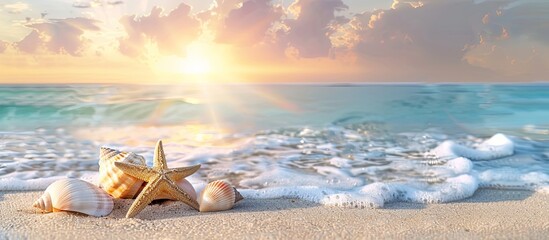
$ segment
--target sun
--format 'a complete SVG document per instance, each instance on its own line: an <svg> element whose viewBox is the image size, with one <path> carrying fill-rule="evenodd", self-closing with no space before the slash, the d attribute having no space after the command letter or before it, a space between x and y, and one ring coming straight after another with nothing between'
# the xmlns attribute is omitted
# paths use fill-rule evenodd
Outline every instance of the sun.
<svg viewBox="0 0 549 240"><path fill-rule="evenodd" d="M196 41L186 46L186 51L184 56L163 56L155 60L151 65L152 69L159 75L156 76L161 76L174 82L193 83L198 82L203 83L222 82L228 79L235 79L236 74L232 63L230 53L224 45L220 45L210 41Z"/></svg>
<svg viewBox="0 0 549 240"><path fill-rule="evenodd" d="M202 42L194 42L187 47L187 55L180 63L179 69L183 74L190 75L200 76L201 75L207 75L211 74L220 70L218 66L217 62L219 62L218 56L212 51L212 45Z"/></svg>
<svg viewBox="0 0 549 240"><path fill-rule="evenodd" d="M189 57L180 62L181 71L186 74L193 75L203 75L208 74L212 72L212 65L210 61L208 59L200 57Z"/></svg>

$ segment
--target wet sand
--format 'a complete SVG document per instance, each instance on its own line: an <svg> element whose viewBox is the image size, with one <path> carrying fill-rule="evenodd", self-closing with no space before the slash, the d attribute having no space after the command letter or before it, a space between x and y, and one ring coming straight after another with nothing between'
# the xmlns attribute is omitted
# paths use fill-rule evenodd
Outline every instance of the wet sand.
<svg viewBox="0 0 549 240"><path fill-rule="evenodd" d="M536 193L528 191L507 191L482 189L472 197L462 201L444 204L389 203L382 209L348 209L321 206L313 203L294 199L245 199L232 210L212 213L199 213L180 202L168 201L151 205L146 208L133 219L124 219L125 214L133 200L115 200L115 209L108 217L97 218L79 214L62 212L54 213L42 213L31 204L41 195L42 191L0 191L0 239L153 239L332 239L336 238L351 239L403 239L425 239L434 238L457 239L498 238L527 239L541 239L549 237L549 194Z"/></svg>

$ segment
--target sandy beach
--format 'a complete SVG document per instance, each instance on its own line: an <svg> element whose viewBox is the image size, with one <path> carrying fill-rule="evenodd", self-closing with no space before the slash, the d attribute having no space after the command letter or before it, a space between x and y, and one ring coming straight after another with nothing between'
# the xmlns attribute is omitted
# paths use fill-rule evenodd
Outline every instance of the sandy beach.
<svg viewBox="0 0 549 240"><path fill-rule="evenodd" d="M37 0L4 0L0 5L0 101L0 239L38 239L148 239L289 239L293 240L342 239L549 239L549 0L176 0L148 1L100 0L49 1Z"/></svg>
<svg viewBox="0 0 549 240"><path fill-rule="evenodd" d="M459 202L439 204L389 203L382 209L348 209L321 206L309 202L293 199L245 199L230 211L210 213L199 213L180 202L166 201L148 206L135 219L125 219L124 216L133 200L115 200L115 210L107 217L97 218L79 214L62 212L54 213L43 213L32 207L32 202L41 195L40 191L24 192L8 191L0 192L0 208L2 212L0 222L0 239L180 239L184 238L197 239L239 239L243 238L256 239L332 239L336 238L353 239L361 238L412 239L439 238L451 239L502 238L539 239L548 237L549 231L549 195L525 191L505 191L484 189L478 191L473 197Z"/></svg>

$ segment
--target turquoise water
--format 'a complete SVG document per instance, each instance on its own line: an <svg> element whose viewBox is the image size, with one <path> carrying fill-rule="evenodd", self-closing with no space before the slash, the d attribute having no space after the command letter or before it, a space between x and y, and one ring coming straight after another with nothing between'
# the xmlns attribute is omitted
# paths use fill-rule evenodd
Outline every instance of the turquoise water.
<svg viewBox="0 0 549 240"><path fill-rule="evenodd" d="M411 130L418 131L434 128L453 133L459 132L489 134L493 132L509 131L541 138L547 138L544 130L548 128L549 110L549 84L532 85L250 85L196 86L142 86L122 85L106 86L102 85L16 86L0 86L0 129L31 130L36 128L118 126L150 123L154 119L157 126L196 122L210 124L214 123L210 111L214 111L219 124L250 132L260 130L290 127L341 125L355 123L376 122L396 131Z"/></svg>
<svg viewBox="0 0 549 240"><path fill-rule="evenodd" d="M195 85L191 86L89 85L5 85L0 87L0 189L42 189L53 180L62 177L72 177L96 180L98 151L101 145L142 154L150 162L155 141L163 138L170 167L201 163L203 168L189 180L198 187L211 180L226 179L238 187L249 197L297 197L330 205L379 206L388 201L444 202L458 200L469 196L479 187L491 187L547 191L549 183L549 84L515 85L474 84L470 85Z"/></svg>

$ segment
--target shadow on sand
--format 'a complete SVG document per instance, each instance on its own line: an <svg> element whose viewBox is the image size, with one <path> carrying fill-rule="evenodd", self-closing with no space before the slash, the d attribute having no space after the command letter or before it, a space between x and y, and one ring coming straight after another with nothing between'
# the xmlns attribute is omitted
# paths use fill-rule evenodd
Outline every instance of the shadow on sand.
<svg viewBox="0 0 549 240"><path fill-rule="evenodd" d="M321 205L314 203L300 200L290 199L245 199L235 204L234 208L229 210L216 212L200 212L181 202L175 201L155 201L140 212L136 217L136 218L144 220L152 220L177 218L185 216L204 216L222 214L256 212L282 211L291 209L316 207ZM115 204L113 212L108 216L112 218L125 218L126 213L133 202L133 199L115 199Z"/></svg>
<svg viewBox="0 0 549 240"><path fill-rule="evenodd" d="M426 208L427 204L421 203L400 202L399 202L393 202L389 203L386 203L383 208L384 209L391 210L395 210L410 209L408 210L414 209L418 210Z"/></svg>
<svg viewBox="0 0 549 240"><path fill-rule="evenodd" d="M459 202L481 203L486 202L493 202L514 201L522 201L530 197L535 192L526 190L510 190L492 189L488 189L484 188L482 189L478 189L472 197L465 199Z"/></svg>

